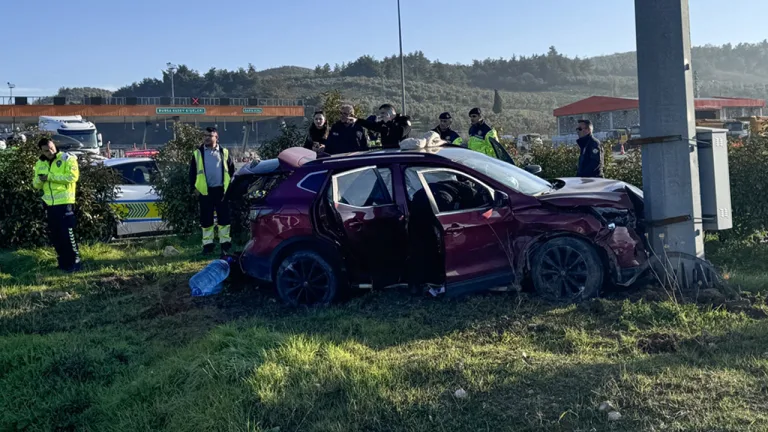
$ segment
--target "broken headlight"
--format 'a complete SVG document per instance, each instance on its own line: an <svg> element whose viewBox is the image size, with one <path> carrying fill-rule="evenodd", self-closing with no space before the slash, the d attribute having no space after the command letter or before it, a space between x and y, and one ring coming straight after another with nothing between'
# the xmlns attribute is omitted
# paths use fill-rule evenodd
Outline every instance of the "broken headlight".
<svg viewBox="0 0 768 432"><path fill-rule="evenodd" d="M592 207L592 211L603 224L610 229L614 229L618 226L634 228L636 221L633 212L627 209L620 209L605 207Z"/></svg>

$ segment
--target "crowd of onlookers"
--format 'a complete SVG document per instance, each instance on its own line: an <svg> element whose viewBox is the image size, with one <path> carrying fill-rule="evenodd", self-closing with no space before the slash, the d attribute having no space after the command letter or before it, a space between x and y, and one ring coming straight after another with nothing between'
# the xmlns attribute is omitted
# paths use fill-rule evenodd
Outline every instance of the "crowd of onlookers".
<svg viewBox="0 0 768 432"><path fill-rule="evenodd" d="M364 150L374 147L388 149L399 148L401 142L409 138L411 133L411 122L408 116L397 113L395 107L390 104L381 105L377 114L364 119L355 117L354 107L347 103L340 107L340 120L329 126L325 111L316 111L303 147L314 151L321 157ZM499 147L497 131L486 122L480 108L472 108L468 114L471 124L465 142L460 133L452 129L452 115L448 111L439 115L438 124L432 131L438 134L441 140L450 144L459 145L492 157L498 157L494 146ZM576 131L578 138L577 143L580 149L578 177L602 177L604 158L602 146L593 135L594 127L589 119L578 120Z"/></svg>

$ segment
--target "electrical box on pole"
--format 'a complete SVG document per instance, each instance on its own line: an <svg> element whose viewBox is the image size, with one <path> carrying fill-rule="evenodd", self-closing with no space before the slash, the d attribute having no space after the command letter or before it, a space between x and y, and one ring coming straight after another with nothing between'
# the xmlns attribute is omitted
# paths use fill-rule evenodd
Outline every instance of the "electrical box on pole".
<svg viewBox="0 0 768 432"><path fill-rule="evenodd" d="M731 229L733 225L729 174L727 129L719 129L698 127L696 136L699 165L699 178L701 194L701 202L703 226L704 230L713 231Z"/></svg>

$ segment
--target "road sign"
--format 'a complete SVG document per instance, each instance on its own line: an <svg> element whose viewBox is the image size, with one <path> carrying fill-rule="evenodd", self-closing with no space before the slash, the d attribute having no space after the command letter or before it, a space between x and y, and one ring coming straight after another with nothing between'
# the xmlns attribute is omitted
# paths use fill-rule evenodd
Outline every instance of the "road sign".
<svg viewBox="0 0 768 432"><path fill-rule="evenodd" d="M190 107L156 107L156 115L203 115L206 113L206 109L202 107L188 108Z"/></svg>
<svg viewBox="0 0 768 432"><path fill-rule="evenodd" d="M263 113L263 108L243 108L243 113L246 114L259 114Z"/></svg>

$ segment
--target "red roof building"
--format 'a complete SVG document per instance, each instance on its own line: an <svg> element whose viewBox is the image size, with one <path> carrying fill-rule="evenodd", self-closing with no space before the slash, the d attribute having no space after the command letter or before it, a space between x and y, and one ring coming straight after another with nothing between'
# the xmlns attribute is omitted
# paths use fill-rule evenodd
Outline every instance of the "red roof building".
<svg viewBox="0 0 768 432"><path fill-rule="evenodd" d="M639 100L635 98L621 98L601 96L593 96L553 110L554 114L558 119L558 133L562 135L572 133L576 127L577 120L581 118L589 119L595 124L596 131L602 131L621 128L627 128L640 124L639 113ZM726 119L751 116L762 116L765 100L759 99L720 97L695 99L696 119Z"/></svg>

